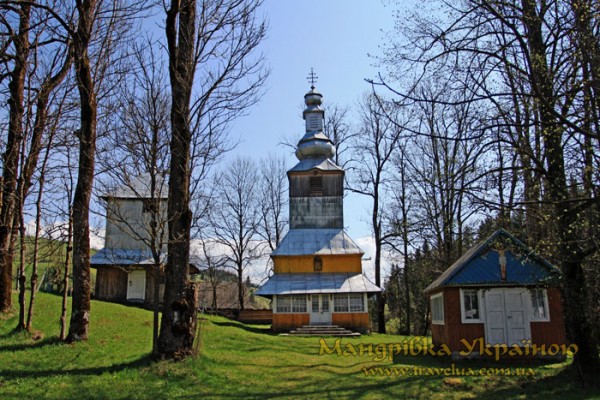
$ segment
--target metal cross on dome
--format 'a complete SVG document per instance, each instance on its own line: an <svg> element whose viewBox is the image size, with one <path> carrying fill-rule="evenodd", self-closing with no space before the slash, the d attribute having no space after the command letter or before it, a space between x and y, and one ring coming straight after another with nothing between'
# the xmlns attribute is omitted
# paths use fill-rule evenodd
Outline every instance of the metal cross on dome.
<svg viewBox="0 0 600 400"><path fill-rule="evenodd" d="M311 83L311 89L315 89L315 83L317 82L318 78L318 77L314 72L313 68L311 66L311 70L307 78L308 82Z"/></svg>

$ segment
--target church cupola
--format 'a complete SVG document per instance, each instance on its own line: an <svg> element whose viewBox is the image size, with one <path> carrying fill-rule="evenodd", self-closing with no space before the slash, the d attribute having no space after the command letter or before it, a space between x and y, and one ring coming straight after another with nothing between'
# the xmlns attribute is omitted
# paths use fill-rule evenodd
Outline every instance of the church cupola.
<svg viewBox="0 0 600 400"><path fill-rule="evenodd" d="M297 145L296 153L299 163L288 172L290 184L290 229L336 229L343 228L343 189L344 171L333 162L332 158L335 154L335 145L324 133L324 110L322 106L322 95L316 90L314 85L316 77L311 69L309 77L311 84L311 89L304 97L306 107L303 113L306 128L306 132Z"/></svg>
<svg viewBox="0 0 600 400"><path fill-rule="evenodd" d="M322 95L316 90L314 85L316 77L312 69L309 78L311 81L311 90L305 94L304 99L306 107L303 113L303 117L305 121L306 132L297 145L296 155L299 160L303 160L307 158L332 158L335 154L335 147L332 141L323 133L324 127L324 111L322 107Z"/></svg>

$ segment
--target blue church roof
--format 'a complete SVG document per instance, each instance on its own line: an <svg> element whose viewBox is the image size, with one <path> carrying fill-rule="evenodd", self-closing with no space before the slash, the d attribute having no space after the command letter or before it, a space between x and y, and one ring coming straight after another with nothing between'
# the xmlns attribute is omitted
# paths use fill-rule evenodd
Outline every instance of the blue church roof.
<svg viewBox="0 0 600 400"><path fill-rule="evenodd" d="M547 261L536 254L519 240L504 230L500 229L484 241L469 250L431 284L425 289L426 293L442 287L451 286L513 286L551 284L555 283L560 274L559 270ZM506 277L502 280L500 264L500 254L503 249L506 259Z"/></svg>

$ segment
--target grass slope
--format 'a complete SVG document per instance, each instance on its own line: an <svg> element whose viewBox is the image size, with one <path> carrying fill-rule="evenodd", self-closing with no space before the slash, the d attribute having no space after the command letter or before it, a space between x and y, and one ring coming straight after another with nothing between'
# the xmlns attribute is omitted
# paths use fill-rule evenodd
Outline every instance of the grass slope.
<svg viewBox="0 0 600 400"><path fill-rule="evenodd" d="M245 325L218 317L202 318L200 356L179 363L167 362L152 363L147 356L151 346L151 313L140 309L96 301L92 302L91 336L89 342L67 345L57 341L60 297L40 293L34 322L37 340L28 335L10 333L16 323L15 316L0 317L0 399L184 399L200 398L237 399L253 398L270 399L332 399L345 398L349 399L414 398L432 399L495 398L501 399L520 398L534 399L567 398L577 399L600 398L600 391L580 388L562 363L533 366L534 376L526 377L491 376L451 379L441 376L365 376L364 367L450 367L451 360L428 357L401 357L394 365L389 361L376 362L373 355L353 356L319 355L319 339L278 336L269 333L266 326ZM402 341L404 337L389 335L373 335L355 339L343 339L342 344L351 343L356 349L362 343L392 343ZM468 363L468 367L478 368L482 364ZM334 339L327 339L328 346L333 347Z"/></svg>

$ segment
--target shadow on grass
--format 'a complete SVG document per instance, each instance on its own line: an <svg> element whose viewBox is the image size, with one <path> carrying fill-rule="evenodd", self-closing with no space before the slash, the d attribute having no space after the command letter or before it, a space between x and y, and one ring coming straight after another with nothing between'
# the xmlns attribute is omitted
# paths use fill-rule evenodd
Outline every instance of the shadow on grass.
<svg viewBox="0 0 600 400"><path fill-rule="evenodd" d="M245 331L257 334L267 335L272 336L278 335L269 328L259 328L247 325L237 322L224 322L210 321L215 325L223 327L231 327L244 330Z"/></svg>
<svg viewBox="0 0 600 400"><path fill-rule="evenodd" d="M453 360L449 357L435 357L428 355L415 356L403 355L395 355L393 366L404 365L418 368L423 373L430 374L422 376L431 379L441 379L445 376L435 376L436 369L445 369L450 367L459 371L472 370L476 372L484 369L510 371L514 374L519 370L521 375L494 375L500 380L506 379L512 383L501 384L497 387L492 387L481 393L476 393L475 398L484 399L506 399L526 396L527 399L535 399L544 400L550 398L581 399L600 398L600 382L591 387L583 387L577 375L569 365L560 367L560 372L542 377L526 376L531 371L535 372L536 368L553 363L547 360L522 360L511 362L495 362L490 360L472 359ZM470 385L476 384L486 385L490 383L484 381L485 377L474 375L474 380ZM459 373L456 377L461 380L466 378ZM468 389L459 384L458 390Z"/></svg>
<svg viewBox="0 0 600 400"><path fill-rule="evenodd" d="M202 395L202 398L229 399L251 398L270 399L299 399L344 398L361 398L366 396L371 397L376 393L381 393L387 391L391 391L398 394L392 394L383 398L403 398L401 387L408 382L413 383L419 379L412 377L408 377L401 380L395 380L383 381L379 380L367 383L362 380L358 380L354 383L343 387L328 386L326 380L316 381L307 381L301 387L287 388L285 390L277 391L272 388L259 392L250 390L232 393L221 391L210 391Z"/></svg>
<svg viewBox="0 0 600 400"><path fill-rule="evenodd" d="M4 345L0 346L0 352L9 351L13 352L16 351L30 350L47 346L52 345L61 344L65 343L57 337L51 337L28 343L24 343L9 345ZM5 335L1 338L8 338L12 336L17 336L22 335L22 332L14 332L11 334Z"/></svg>
<svg viewBox="0 0 600 400"><path fill-rule="evenodd" d="M99 375L106 373L116 373L128 369L137 369L149 366L154 363L149 354L141 357L135 360L103 367L98 367L66 369L56 369L34 370L29 371L16 369L6 370L0 370L0 375L3 380L30 378L48 377L65 375L74 376Z"/></svg>
<svg viewBox="0 0 600 400"><path fill-rule="evenodd" d="M429 355L410 355L398 354L393 357L393 362L394 366L398 364L428 368L437 368L446 367L453 362L450 357L436 357Z"/></svg>
<svg viewBox="0 0 600 400"><path fill-rule="evenodd" d="M519 397L525 397L528 399L536 399L540 400L552 398L571 399L596 399L600 397L600 383L594 382L595 386L587 387L583 387L576 373L569 367L565 367L559 373L536 380L525 380L519 383L518 387L503 387L489 390L475 397L481 399L503 399Z"/></svg>

